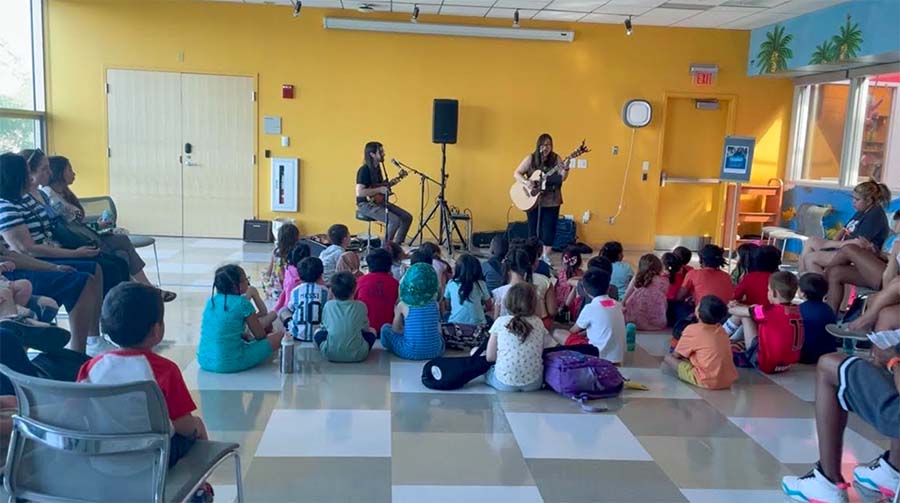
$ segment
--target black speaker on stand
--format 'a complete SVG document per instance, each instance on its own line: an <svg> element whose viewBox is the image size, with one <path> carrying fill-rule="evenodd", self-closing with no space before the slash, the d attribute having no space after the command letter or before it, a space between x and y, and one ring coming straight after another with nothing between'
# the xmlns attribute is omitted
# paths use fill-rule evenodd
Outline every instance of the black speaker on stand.
<svg viewBox="0 0 900 503"><path fill-rule="evenodd" d="M426 218L420 219L419 229L410 242L414 242L418 238L421 246L424 235L424 229L428 228L432 235L439 240L439 246L446 246L448 257L452 255L452 232L455 231L464 247L468 247L462 233L451 216L451 212L445 197L445 192L448 176L446 172L446 144L456 144L457 140L459 109L459 101L454 99L434 99L433 106L433 119L432 142L441 144L442 159L441 164L440 191L434 206ZM427 223L438 213L439 223L439 231L436 236Z"/></svg>

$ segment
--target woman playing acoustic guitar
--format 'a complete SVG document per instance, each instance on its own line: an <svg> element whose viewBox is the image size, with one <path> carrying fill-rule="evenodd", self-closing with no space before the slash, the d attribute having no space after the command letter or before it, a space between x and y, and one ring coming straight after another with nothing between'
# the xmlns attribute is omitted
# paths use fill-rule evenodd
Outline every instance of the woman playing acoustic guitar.
<svg viewBox="0 0 900 503"><path fill-rule="evenodd" d="M362 215L386 223L387 231L387 240L398 244L402 244L412 223L412 215L398 206L387 202L387 196L390 192L390 187L397 183L399 179L386 181L382 173L381 166L385 158L385 154L382 144L378 142L370 142L365 145L364 152L364 163L358 170L356 180L356 192L357 212Z"/></svg>

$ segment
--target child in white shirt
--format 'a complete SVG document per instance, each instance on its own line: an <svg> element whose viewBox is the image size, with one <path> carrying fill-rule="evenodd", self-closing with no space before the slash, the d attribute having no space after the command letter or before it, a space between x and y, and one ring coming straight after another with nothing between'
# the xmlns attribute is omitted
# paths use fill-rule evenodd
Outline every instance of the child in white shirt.
<svg viewBox="0 0 900 503"><path fill-rule="evenodd" d="M600 357L617 365L622 363L626 347L626 331L624 315L620 304L607 295L610 281L610 276L605 270L589 269L582 279L582 283L586 291L592 298L591 302L584 307L575 324L569 331L559 330L553 336L560 344L571 345L585 342L584 336L579 333L586 330L586 342L598 348Z"/></svg>

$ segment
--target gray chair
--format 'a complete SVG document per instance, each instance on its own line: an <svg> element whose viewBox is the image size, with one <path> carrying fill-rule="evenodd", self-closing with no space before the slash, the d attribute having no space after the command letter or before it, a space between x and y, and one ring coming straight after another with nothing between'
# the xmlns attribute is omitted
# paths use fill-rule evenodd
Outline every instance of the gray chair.
<svg viewBox="0 0 900 503"><path fill-rule="evenodd" d="M116 502L183 502L190 498L217 467L230 457L234 459L238 501L243 502L243 493L238 444L199 440L171 469L167 469L172 429L163 395L155 381L145 381L114 385L82 384L47 380L26 376L0 365L0 371L13 382L18 402L18 414L13 416L13 430L5 469L4 488L11 503L18 498L39 501Z"/></svg>
<svg viewBox="0 0 900 503"><path fill-rule="evenodd" d="M788 241L793 240L797 240L803 242L812 237L816 237L825 238L825 231L823 221L824 217L833 210L829 207L807 203L802 203L798 209L796 217L797 221L797 229L795 230L786 227L770 226L763 227L763 237L768 239L773 244L778 241L782 241L782 259Z"/></svg>
<svg viewBox="0 0 900 503"><path fill-rule="evenodd" d="M99 220L104 211L108 211L113 221L117 221L117 209L114 200L109 196L99 196L95 197L78 198L85 210L84 223L94 223ZM140 248L152 246L157 269L158 286L161 287L161 279L159 262L155 238L150 236L136 235L129 234L129 238L132 244L136 248Z"/></svg>

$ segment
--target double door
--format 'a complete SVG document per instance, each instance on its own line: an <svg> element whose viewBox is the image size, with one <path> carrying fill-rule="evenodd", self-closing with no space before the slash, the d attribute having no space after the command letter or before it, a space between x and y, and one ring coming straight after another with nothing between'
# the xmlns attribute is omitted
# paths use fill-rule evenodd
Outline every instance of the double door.
<svg viewBox="0 0 900 503"><path fill-rule="evenodd" d="M254 143L255 109L254 79L247 77L240 77L129 70L108 70L107 77L109 179L110 193L117 205L119 224L138 234L232 238L241 237L243 220L253 217L255 166Z"/></svg>

